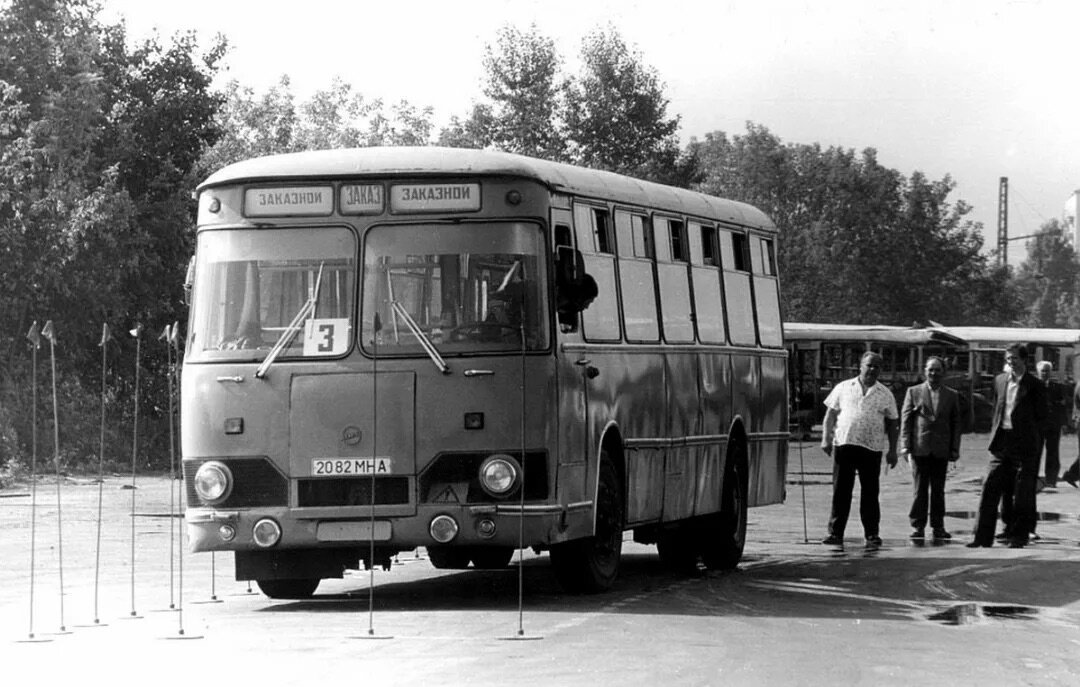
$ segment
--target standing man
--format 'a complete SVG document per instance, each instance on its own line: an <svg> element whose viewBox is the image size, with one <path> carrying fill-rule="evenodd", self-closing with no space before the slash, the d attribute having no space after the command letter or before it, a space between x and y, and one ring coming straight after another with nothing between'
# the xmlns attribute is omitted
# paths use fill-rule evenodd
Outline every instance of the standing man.
<svg viewBox="0 0 1080 687"><path fill-rule="evenodd" d="M1067 470L1061 474L1061 479L1065 481L1074 487L1080 486L1080 453L1077 458ZM1077 430L1078 441L1080 441L1080 382L1076 383L1073 393L1073 404L1072 417L1074 426Z"/></svg>
<svg viewBox="0 0 1080 687"><path fill-rule="evenodd" d="M855 475L858 474L860 485L860 513L867 548L879 548L882 542L879 535L880 507L878 499L882 452L888 447L886 459L890 467L895 467L897 460L898 415L894 395L877 381L882 358L879 354L868 351L861 358L859 376L837 383L824 402L827 410L823 424L822 449L834 459L832 508L828 525L829 534L822 543L828 545L842 546L853 493Z"/></svg>
<svg viewBox="0 0 1080 687"><path fill-rule="evenodd" d="M1047 411L1043 387L1027 370L1027 347L1019 344L1010 344L1005 351L1006 370L994 379L995 398L990 447L991 458L982 488L974 537L967 547L992 547L999 503L1004 490L1012 490L1014 511L1009 521L1009 547L1020 548L1026 545L1036 520L1035 503L1036 480L1039 466L1039 429Z"/></svg>
<svg viewBox="0 0 1080 687"><path fill-rule="evenodd" d="M1051 379L1052 364L1046 360L1036 363L1036 372L1038 380L1043 385L1048 411L1040 428L1040 455L1045 445L1044 482L1047 487L1055 487L1059 477L1060 467L1059 448L1062 429L1069 421L1071 407L1071 393L1065 386Z"/></svg>
<svg viewBox="0 0 1080 687"><path fill-rule="evenodd" d="M928 514L934 540L951 540L951 534L944 529L945 497L944 490L948 465L959 458L961 431L959 397L956 391L942 384L944 373L944 361L936 356L929 356L924 367L925 382L907 389L901 412L899 451L912 466L913 482L913 501L909 515L913 531L910 536L913 540L924 540Z"/></svg>

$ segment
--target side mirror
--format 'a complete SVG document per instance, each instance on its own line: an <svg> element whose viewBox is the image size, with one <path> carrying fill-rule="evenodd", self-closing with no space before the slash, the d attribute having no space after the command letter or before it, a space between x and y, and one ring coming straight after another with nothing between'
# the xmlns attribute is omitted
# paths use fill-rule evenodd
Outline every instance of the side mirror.
<svg viewBox="0 0 1080 687"><path fill-rule="evenodd" d="M184 305L191 306L194 275L195 271L195 256L192 256L189 261L183 286L184 294Z"/></svg>

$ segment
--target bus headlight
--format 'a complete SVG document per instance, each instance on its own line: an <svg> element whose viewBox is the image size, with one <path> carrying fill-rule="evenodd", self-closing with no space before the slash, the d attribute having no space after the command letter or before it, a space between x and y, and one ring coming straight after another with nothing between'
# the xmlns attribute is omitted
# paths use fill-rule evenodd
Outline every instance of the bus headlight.
<svg viewBox="0 0 1080 687"><path fill-rule="evenodd" d="M199 466L195 474L193 482L195 492L202 501L209 505L215 504L225 500L231 492L233 481L232 473L225 464L218 461L208 461Z"/></svg>
<svg viewBox="0 0 1080 687"><path fill-rule="evenodd" d="M282 532L279 524L272 519L264 518L255 523L252 533L254 542L260 547L267 548L274 546L280 540Z"/></svg>
<svg viewBox="0 0 1080 687"><path fill-rule="evenodd" d="M510 456L505 454L495 454L485 459L479 469L479 482L484 491L492 497L500 498L510 495L518 485L521 472L518 462Z"/></svg>
<svg viewBox="0 0 1080 687"><path fill-rule="evenodd" d="M459 529L459 525L453 517L443 514L435 517L431 522L429 526L429 532L432 538L437 542L441 544L445 544L451 541L457 536Z"/></svg>

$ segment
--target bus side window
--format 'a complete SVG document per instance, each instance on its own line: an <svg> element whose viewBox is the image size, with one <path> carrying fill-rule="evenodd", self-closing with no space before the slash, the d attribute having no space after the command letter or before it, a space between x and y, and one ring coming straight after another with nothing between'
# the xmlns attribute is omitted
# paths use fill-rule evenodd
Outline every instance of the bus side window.
<svg viewBox="0 0 1080 687"><path fill-rule="evenodd" d="M614 254L614 241L609 212L604 208L580 204L574 204L574 220L579 248L584 251L599 253Z"/></svg>

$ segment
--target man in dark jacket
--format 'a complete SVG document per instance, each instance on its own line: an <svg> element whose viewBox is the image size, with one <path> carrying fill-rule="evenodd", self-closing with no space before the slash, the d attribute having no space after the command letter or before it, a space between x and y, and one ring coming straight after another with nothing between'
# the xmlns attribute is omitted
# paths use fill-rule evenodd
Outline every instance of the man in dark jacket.
<svg viewBox="0 0 1080 687"><path fill-rule="evenodd" d="M1039 464L1039 429L1047 411L1043 386L1027 370L1027 347L1010 343L1005 352L1006 371L996 377L994 383L995 398L993 422L989 450L992 456L983 483L974 537L967 547L992 547L1001 493L1007 489L1013 490L1013 514L1009 542L1010 548L1020 548L1026 545L1036 520L1035 503L1036 482Z"/></svg>
<svg viewBox="0 0 1080 687"><path fill-rule="evenodd" d="M1069 423L1072 400L1071 389L1051 378L1052 364L1046 360L1036 363L1037 378L1044 388L1047 406L1047 414L1040 428L1040 454L1045 446L1045 454L1043 474L1046 487L1055 487L1059 478L1060 466L1059 448L1062 428Z"/></svg>
<svg viewBox="0 0 1080 687"><path fill-rule="evenodd" d="M907 389L901 412L900 441L900 452L911 465L913 477L913 501L909 515L913 540L924 540L928 514L934 540L952 539L944 526L945 500L945 484L948 466L959 458L961 431L959 396L955 391L943 385L944 363L940 357L932 356L927 359L924 370L925 382Z"/></svg>

